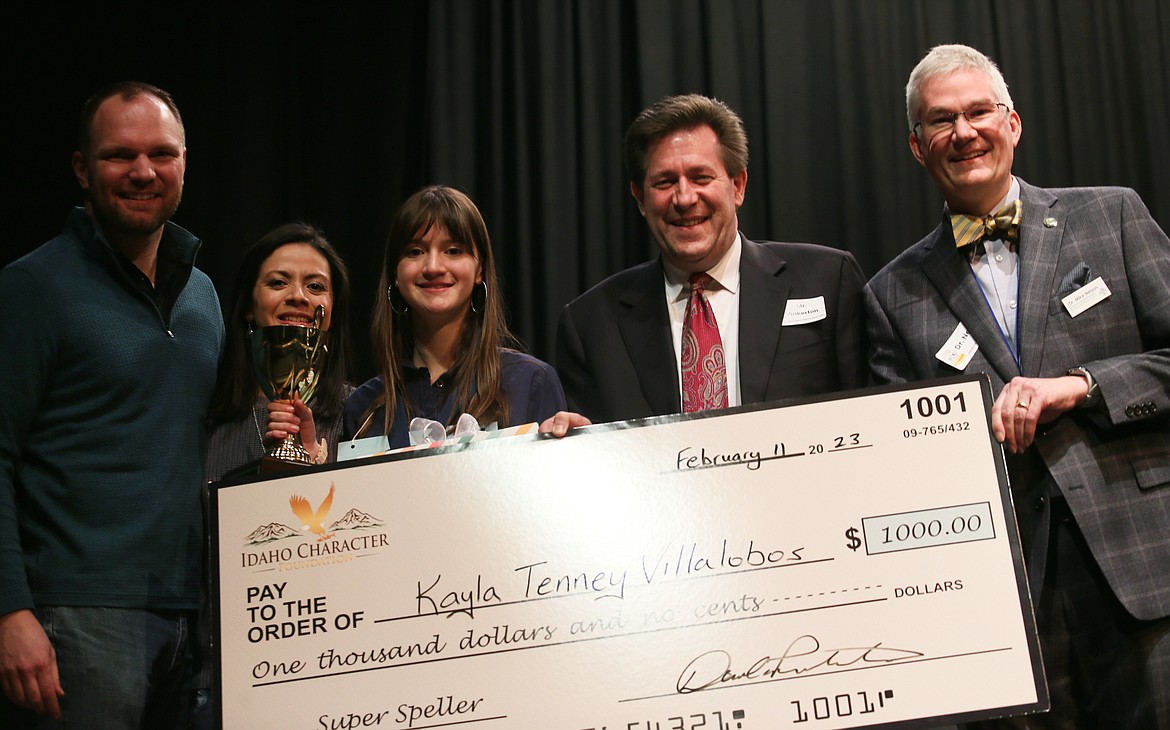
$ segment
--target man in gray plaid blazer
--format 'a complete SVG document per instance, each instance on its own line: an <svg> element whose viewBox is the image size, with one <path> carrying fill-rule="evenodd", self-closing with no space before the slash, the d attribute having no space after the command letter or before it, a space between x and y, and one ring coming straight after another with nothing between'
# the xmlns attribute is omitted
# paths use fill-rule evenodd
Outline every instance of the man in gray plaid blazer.
<svg viewBox="0 0 1170 730"><path fill-rule="evenodd" d="M906 91L910 150L939 186L947 203L943 223L881 270L866 287L871 376L879 384L983 372L997 395L992 414L992 429L1007 451L1009 474L1037 615L1052 702L1048 715L1010 719L1009 724L1032 727L1170 727L1170 447L1170 242L1134 191L1121 188L1039 189L1010 174L1022 126L1000 71L986 56L963 45L933 48L912 72Z"/></svg>

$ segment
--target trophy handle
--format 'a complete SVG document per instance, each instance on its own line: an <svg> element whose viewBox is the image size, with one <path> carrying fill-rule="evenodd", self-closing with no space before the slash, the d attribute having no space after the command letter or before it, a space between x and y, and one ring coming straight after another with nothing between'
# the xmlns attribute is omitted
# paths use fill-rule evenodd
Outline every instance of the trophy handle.
<svg viewBox="0 0 1170 730"><path fill-rule="evenodd" d="M313 329L320 331L324 315L324 305L317 305L314 312L313 325ZM319 337L313 338L313 348L310 354L309 362L316 363L318 352L323 345L323 338Z"/></svg>

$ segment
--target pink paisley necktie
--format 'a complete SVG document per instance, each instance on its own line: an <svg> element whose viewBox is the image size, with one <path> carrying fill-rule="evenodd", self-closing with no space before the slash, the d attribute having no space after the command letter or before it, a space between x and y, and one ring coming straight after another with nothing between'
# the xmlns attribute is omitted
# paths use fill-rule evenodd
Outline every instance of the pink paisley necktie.
<svg viewBox="0 0 1170 730"><path fill-rule="evenodd" d="M724 351L713 309L703 294L705 288L712 280L707 273L697 273L690 276L691 292L684 319L681 350L682 372L683 411L687 413L717 408L727 408L727 381Z"/></svg>

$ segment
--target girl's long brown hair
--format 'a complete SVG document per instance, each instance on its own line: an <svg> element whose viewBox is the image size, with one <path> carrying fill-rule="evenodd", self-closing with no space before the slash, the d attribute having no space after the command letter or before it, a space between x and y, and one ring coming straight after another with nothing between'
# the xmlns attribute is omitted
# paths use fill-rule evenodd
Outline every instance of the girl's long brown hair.
<svg viewBox="0 0 1170 730"><path fill-rule="evenodd" d="M384 408L384 433L390 434L399 400L403 401L407 418L412 418L413 412L402 374L402 362L409 359L414 347L414 337L410 311L404 311L404 301L396 289L396 271L403 249L411 242L423 238L433 225L442 225L453 239L467 245L480 263L484 284L473 287L472 304L464 320L454 361L450 370L455 401L450 422L466 411L482 424L497 422L502 426L508 424L508 405L502 382L500 349L515 347L518 342L507 326L488 232L480 211L466 194L449 186L433 185L419 190L402 205L392 222L386 242L378 296L372 317L371 332L375 354L385 387L363 415L363 425L357 436L363 436L378 409Z"/></svg>

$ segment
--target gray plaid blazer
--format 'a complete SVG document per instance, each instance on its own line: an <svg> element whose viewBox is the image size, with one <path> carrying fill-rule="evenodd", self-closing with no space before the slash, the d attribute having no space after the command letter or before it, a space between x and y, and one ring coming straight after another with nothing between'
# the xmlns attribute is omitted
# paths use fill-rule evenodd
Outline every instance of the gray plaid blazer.
<svg viewBox="0 0 1170 730"><path fill-rule="evenodd" d="M1097 411L1076 410L1042 427L1032 449L1061 491L1115 595L1136 619L1153 619L1170 615L1170 242L1133 189L1120 188L1041 189L1020 181L1023 216L1021 224L1018 332L1020 359L1018 367L966 262L957 255L948 221L901 254L869 281L865 293L871 376L876 384L953 376L959 372L934 356L961 321L979 346L965 372L986 372L996 395L1013 376L1050 377L1064 375L1070 367L1083 366L1098 380L1103 404ZM1100 276L1112 294L1076 317L1071 317L1060 300ZM1028 508L1017 500L1017 513Z"/></svg>

